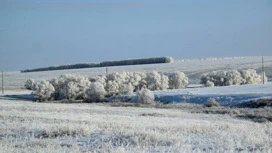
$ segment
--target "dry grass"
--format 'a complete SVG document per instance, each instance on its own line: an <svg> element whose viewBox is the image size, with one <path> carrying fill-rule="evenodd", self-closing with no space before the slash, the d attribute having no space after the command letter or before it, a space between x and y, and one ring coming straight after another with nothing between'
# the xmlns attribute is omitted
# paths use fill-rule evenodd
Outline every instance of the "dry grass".
<svg viewBox="0 0 272 153"><path fill-rule="evenodd" d="M242 119L249 119L255 122L272 122L272 108L253 108L255 109L247 108L230 108L220 107L218 108L210 108L196 109L192 109L191 111L192 113L196 113L215 114L224 114L229 115L233 117L238 117Z"/></svg>
<svg viewBox="0 0 272 153"><path fill-rule="evenodd" d="M192 113L214 114L228 115L235 118L245 119L249 119L255 122L272 122L272 109L271 105L272 103L271 99L258 99L260 100L255 100L243 103L231 108L229 107L218 107L218 105L215 106L217 107L208 107L205 105L190 104L186 103L170 104L162 104L158 103L154 106L141 104L137 103L124 103L120 102L108 103L104 103L107 105L114 107L131 107L150 108L171 109L181 110L182 111ZM148 116L152 116L152 114L148 113L150 114L142 114Z"/></svg>
<svg viewBox="0 0 272 153"><path fill-rule="evenodd" d="M241 103L236 105L235 107L242 108L261 108L268 107L272 107L272 98L262 98L264 99L260 99L252 100L247 102Z"/></svg>

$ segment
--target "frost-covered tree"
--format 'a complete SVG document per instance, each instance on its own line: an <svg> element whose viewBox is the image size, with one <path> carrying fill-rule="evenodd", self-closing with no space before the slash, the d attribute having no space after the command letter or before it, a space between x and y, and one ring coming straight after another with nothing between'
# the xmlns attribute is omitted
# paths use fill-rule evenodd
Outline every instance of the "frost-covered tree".
<svg viewBox="0 0 272 153"><path fill-rule="evenodd" d="M225 83L227 87L228 86L233 85L238 85L242 84L242 83L244 80L241 75L241 73L240 73L236 70L232 70L234 71L230 71L226 73L226 78L227 78Z"/></svg>
<svg viewBox="0 0 272 153"><path fill-rule="evenodd" d="M148 89L143 89L137 92L137 101L138 103L149 104L155 104L154 98L155 100L153 92Z"/></svg>
<svg viewBox="0 0 272 153"><path fill-rule="evenodd" d="M65 99L66 95L66 92L65 94L64 90L66 87L66 83L65 76L60 76L59 78L55 78L51 80L50 81L50 82L53 86L55 88L54 97L55 100Z"/></svg>
<svg viewBox="0 0 272 153"><path fill-rule="evenodd" d="M204 84L206 86L223 86L232 85L231 83L234 81L230 80L232 78L231 75L228 75L229 72L225 71L214 71L210 73L202 76L201 79L201 84ZM229 80L228 76L231 77L230 79Z"/></svg>
<svg viewBox="0 0 272 153"><path fill-rule="evenodd" d="M121 87L124 83L126 79L126 74L124 73L111 73L113 74L108 74L106 77L106 84L105 89L107 92L109 96L111 96L116 95L120 93Z"/></svg>
<svg viewBox="0 0 272 153"><path fill-rule="evenodd" d="M187 88L185 87L189 84L188 77L182 72L172 72L174 73L170 73L168 74L169 80L169 88L172 89L176 89Z"/></svg>
<svg viewBox="0 0 272 153"><path fill-rule="evenodd" d="M42 101L46 101L51 99L52 95L53 94L55 90L53 86L50 82L45 80L41 80L41 81L35 83L35 91L32 93L37 100Z"/></svg>
<svg viewBox="0 0 272 153"><path fill-rule="evenodd" d="M232 85L251 84L258 84L262 83L262 76L256 73L256 71L252 69L247 69L249 70L244 70L236 71L238 70L226 71L215 71L208 74L202 76L201 79L201 83L205 85L206 86L228 86ZM265 80L266 82L267 78L265 75Z"/></svg>
<svg viewBox="0 0 272 153"><path fill-rule="evenodd" d="M169 88L169 80L168 76L161 74L161 81L160 90L165 90Z"/></svg>
<svg viewBox="0 0 272 153"><path fill-rule="evenodd" d="M106 91L108 96L112 96L117 95L120 91L120 84L116 81L112 80L114 81L109 80L111 81L107 81L107 83L105 87Z"/></svg>
<svg viewBox="0 0 272 153"><path fill-rule="evenodd" d="M86 101L89 102L101 102L104 98L106 94L106 92L103 85L102 84L97 82L93 82L86 91Z"/></svg>
<svg viewBox="0 0 272 153"><path fill-rule="evenodd" d="M153 71L155 72L149 73L148 73L145 79L147 84L147 88L151 90L158 90L161 82L161 75L157 72Z"/></svg>
<svg viewBox="0 0 272 153"><path fill-rule="evenodd" d="M134 90L135 92L141 90L142 88L146 88L147 84L146 79L145 79L147 75L145 74L147 73L140 72L136 72L131 76L131 80L130 83L134 86Z"/></svg>
<svg viewBox="0 0 272 153"><path fill-rule="evenodd" d="M50 81L54 87L55 89L55 96L54 96L56 100L65 99L83 99L84 97L85 91L86 89L90 84L91 83L87 77L72 75L63 75L58 78L54 79L53 79Z"/></svg>
<svg viewBox="0 0 272 153"><path fill-rule="evenodd" d="M24 87L29 90L34 90L35 88L35 80L33 79L29 79L25 82Z"/></svg>
<svg viewBox="0 0 272 153"><path fill-rule="evenodd" d="M263 83L262 76L258 74L257 74L256 70L250 69L246 70L242 70L240 71L241 75L244 80L243 80L242 84L259 84ZM267 78L265 75L265 80L267 83Z"/></svg>
<svg viewBox="0 0 272 153"><path fill-rule="evenodd" d="M105 87L107 83L107 81L106 83L107 77L104 75L100 76L95 76L89 77L89 81L92 82L96 82L100 83Z"/></svg>
<svg viewBox="0 0 272 153"><path fill-rule="evenodd" d="M164 90L168 88L168 78L166 75L160 74L157 72L148 73L138 72L132 72L134 73L128 72L125 72L121 73L115 73L109 74L107 75L105 80L106 84L104 87L107 92L107 96L112 96L120 94L125 94L135 92L140 90L144 88L147 88L151 90Z"/></svg>
<svg viewBox="0 0 272 153"><path fill-rule="evenodd" d="M120 92L121 94L126 95L131 95L133 92L134 88L131 83L127 83L129 84L125 84L121 85Z"/></svg>
<svg viewBox="0 0 272 153"><path fill-rule="evenodd" d="M148 73L145 79L147 86L148 89L153 90L164 90L168 88L168 77L164 75L157 73L159 72L153 71L155 72Z"/></svg>
<svg viewBox="0 0 272 153"><path fill-rule="evenodd" d="M241 84L241 83L243 80L239 72L235 70L233 71L215 71L206 75L202 76L201 81L201 83L205 84L205 86L222 86L237 85Z"/></svg>

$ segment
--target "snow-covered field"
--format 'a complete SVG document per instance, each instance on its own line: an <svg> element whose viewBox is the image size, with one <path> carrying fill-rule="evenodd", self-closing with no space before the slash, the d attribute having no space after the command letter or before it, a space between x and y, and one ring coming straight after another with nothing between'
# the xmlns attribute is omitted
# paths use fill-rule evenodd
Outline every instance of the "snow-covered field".
<svg viewBox="0 0 272 153"><path fill-rule="evenodd" d="M105 68L94 68L90 69L84 69L28 73L10 72L5 72L5 83L6 93L0 96L0 153L13 152L116 152L150 152L154 153L165 152L259 152L272 153L272 122L258 123L243 118L239 118L228 115L193 113L184 109L172 109L132 107L112 107L108 104L91 104L39 103L31 101L30 91L21 90L25 81L30 78L38 80L43 79L51 79L62 74L99 75L105 74ZM250 85L223 87L195 88L177 90L155 91L156 100L165 103L185 102L196 103L204 103L209 98L214 98L223 105L227 105L262 97L272 97L272 83L262 85ZM261 57L238 57L232 58L193 60L181 60L177 62L167 64L145 65L113 67L108 68L109 72L121 72L125 71L134 72L146 72L153 71L164 72L183 71L189 78L191 83L198 83L200 76L204 73L215 70L226 70L246 68L257 69L260 73L261 65ZM272 57L265 57L265 67L267 76L271 81L272 75ZM271 109L267 109L266 111L271 114Z"/></svg>
<svg viewBox="0 0 272 153"><path fill-rule="evenodd" d="M5 99L3 96L0 100L0 153L29 152L40 152L47 153L64 152L68 153L87 152L111 152L115 153L130 152L152 152L150 153L181 152L187 153L194 152L225 152L229 153L236 152L257 152L272 153L272 122L258 123L243 119L235 118L229 115L198 114L188 112L183 109L167 109L151 108L129 107L112 107L106 104L96 104L98 103L86 104L36 103L28 101Z"/></svg>
<svg viewBox="0 0 272 153"><path fill-rule="evenodd" d="M163 103L177 103L182 102L189 103L204 104L208 99L213 98L222 105L225 106L229 106L234 105L238 103L249 101L255 99L261 98L272 97L272 85L270 82L269 84L253 85L241 85L231 86L219 87L197 88L181 89L177 90L157 91L154 92L157 101L159 101Z"/></svg>

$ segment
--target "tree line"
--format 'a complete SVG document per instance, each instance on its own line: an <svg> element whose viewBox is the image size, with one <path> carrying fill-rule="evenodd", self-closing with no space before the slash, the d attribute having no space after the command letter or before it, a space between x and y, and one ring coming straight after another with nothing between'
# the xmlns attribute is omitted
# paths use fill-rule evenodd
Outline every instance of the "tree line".
<svg viewBox="0 0 272 153"><path fill-rule="evenodd" d="M21 70L21 73L31 72L46 71L60 70L73 69L90 68L105 67L116 66L135 65L148 64L167 63L173 62L173 58L171 57L154 57L156 58L152 58L134 59L125 60L115 61L106 61L99 63L84 63L68 65L53 66L41 68L29 69Z"/></svg>

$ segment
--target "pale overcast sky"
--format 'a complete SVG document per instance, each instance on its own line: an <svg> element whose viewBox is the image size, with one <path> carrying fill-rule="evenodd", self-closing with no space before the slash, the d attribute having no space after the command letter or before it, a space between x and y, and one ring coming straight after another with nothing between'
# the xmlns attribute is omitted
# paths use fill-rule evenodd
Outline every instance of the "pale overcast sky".
<svg viewBox="0 0 272 153"><path fill-rule="evenodd" d="M109 60L119 60L123 59L168 56L178 59L235 56L272 55L272 0L0 0L0 70L9 71L57 65L90 62L99 62Z"/></svg>

